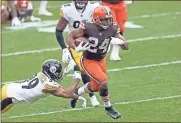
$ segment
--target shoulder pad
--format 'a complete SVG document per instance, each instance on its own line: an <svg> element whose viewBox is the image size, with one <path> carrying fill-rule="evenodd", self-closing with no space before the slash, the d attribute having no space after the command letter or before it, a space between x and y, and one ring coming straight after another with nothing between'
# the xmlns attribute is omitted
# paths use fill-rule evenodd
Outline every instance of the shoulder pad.
<svg viewBox="0 0 181 123"><path fill-rule="evenodd" d="M48 81L48 79L46 75L45 76L42 72L38 72L40 73L37 73L37 78L43 83L47 81Z"/></svg>

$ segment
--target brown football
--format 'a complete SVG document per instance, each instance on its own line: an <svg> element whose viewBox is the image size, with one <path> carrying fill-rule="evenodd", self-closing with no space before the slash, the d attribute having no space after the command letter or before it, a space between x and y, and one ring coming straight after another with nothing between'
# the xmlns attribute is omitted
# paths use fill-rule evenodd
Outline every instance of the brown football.
<svg viewBox="0 0 181 123"><path fill-rule="evenodd" d="M83 40L83 45L84 45L88 42L90 41L85 37L80 37L76 39L75 38L75 43L77 47Z"/></svg>

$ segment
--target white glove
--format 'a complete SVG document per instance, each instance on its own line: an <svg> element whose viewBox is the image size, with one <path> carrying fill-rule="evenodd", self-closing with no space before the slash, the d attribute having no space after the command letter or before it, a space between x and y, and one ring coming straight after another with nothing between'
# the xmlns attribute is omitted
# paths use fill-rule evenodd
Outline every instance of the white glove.
<svg viewBox="0 0 181 123"><path fill-rule="evenodd" d="M90 48L89 42L87 42L83 47L83 42L84 44L83 40L75 49L76 52L82 52Z"/></svg>
<svg viewBox="0 0 181 123"><path fill-rule="evenodd" d="M75 61L72 59L71 59L67 67L65 68L63 73L64 75L69 73L70 71L74 70L74 66L76 65Z"/></svg>
<svg viewBox="0 0 181 123"><path fill-rule="evenodd" d="M81 74L79 72L75 71L73 77L73 79L77 79L81 80Z"/></svg>
<svg viewBox="0 0 181 123"><path fill-rule="evenodd" d="M86 99L81 96L79 96L78 100L82 100L83 101L82 106L84 108L86 108Z"/></svg>
<svg viewBox="0 0 181 123"><path fill-rule="evenodd" d="M19 21L18 17L14 17L12 20L11 25L14 26L20 26L21 24L20 19Z"/></svg>
<svg viewBox="0 0 181 123"><path fill-rule="evenodd" d="M37 17L33 16L31 16L30 19L32 22L39 21L41 21L41 19Z"/></svg>
<svg viewBox="0 0 181 123"><path fill-rule="evenodd" d="M65 48L61 51L63 51L62 56L62 62L64 63L68 63L71 59L71 55L68 49L69 48Z"/></svg>
<svg viewBox="0 0 181 123"><path fill-rule="evenodd" d="M117 44L121 45L124 44L124 41L118 38L111 37L111 42L109 43L113 44Z"/></svg>

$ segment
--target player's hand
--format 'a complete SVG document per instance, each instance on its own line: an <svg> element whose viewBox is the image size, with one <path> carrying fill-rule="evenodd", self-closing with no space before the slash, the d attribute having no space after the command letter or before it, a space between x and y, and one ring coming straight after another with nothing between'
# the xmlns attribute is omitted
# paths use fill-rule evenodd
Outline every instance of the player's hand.
<svg viewBox="0 0 181 123"><path fill-rule="evenodd" d="M12 20L11 25L14 26L20 26L21 24L20 19L19 21L18 17L14 17Z"/></svg>
<svg viewBox="0 0 181 123"><path fill-rule="evenodd" d="M79 72L75 71L73 77L73 79L77 79L81 80L82 78L81 79L81 74Z"/></svg>
<svg viewBox="0 0 181 123"><path fill-rule="evenodd" d="M86 99L81 96L79 96L78 100L82 100L83 101L82 106L84 108L86 108Z"/></svg>
<svg viewBox="0 0 181 123"><path fill-rule="evenodd" d="M33 16L31 16L30 19L32 22L39 21L41 21L41 19L37 17Z"/></svg>
<svg viewBox="0 0 181 123"><path fill-rule="evenodd" d="M83 43L85 42L82 41L75 49L76 52L82 52L90 48L90 45L88 41L84 46Z"/></svg>
<svg viewBox="0 0 181 123"><path fill-rule="evenodd" d="M68 49L69 48L65 48L61 51L63 51L62 58L62 62L64 63L68 63L71 59L71 55Z"/></svg>

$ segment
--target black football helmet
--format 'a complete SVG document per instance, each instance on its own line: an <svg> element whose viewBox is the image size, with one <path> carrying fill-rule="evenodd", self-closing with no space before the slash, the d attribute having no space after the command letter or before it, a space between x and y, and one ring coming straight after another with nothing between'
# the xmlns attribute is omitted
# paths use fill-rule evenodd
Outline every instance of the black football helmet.
<svg viewBox="0 0 181 123"><path fill-rule="evenodd" d="M61 82L61 81L63 78L63 70L62 66L58 60L53 59L49 59L45 61L42 65L42 72L46 75L51 79L56 82Z"/></svg>
<svg viewBox="0 0 181 123"><path fill-rule="evenodd" d="M87 6L88 0L73 0L74 3L76 8L79 9L83 9Z"/></svg>

